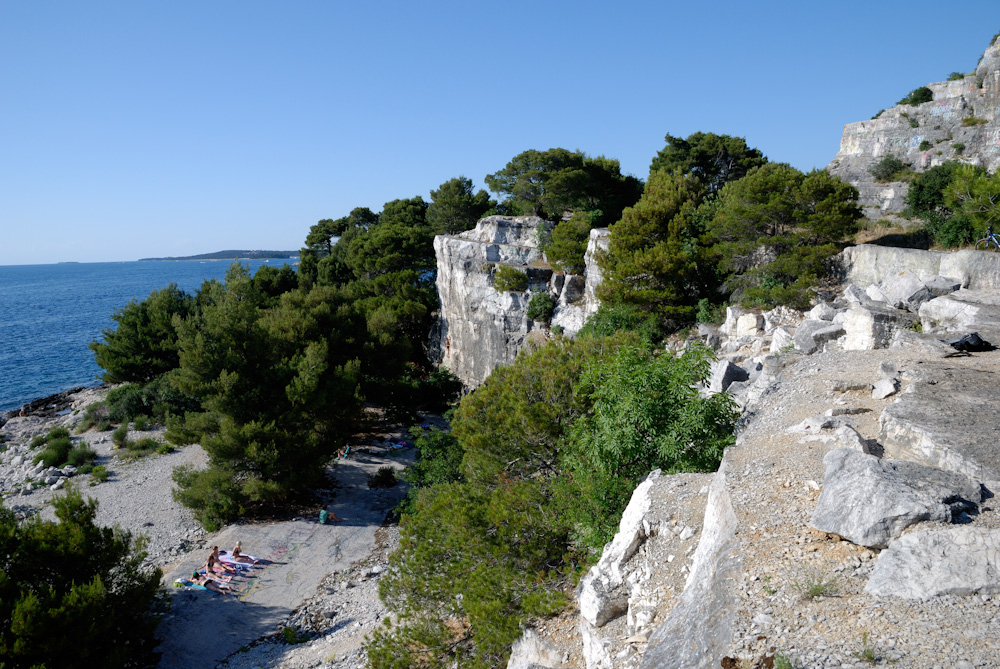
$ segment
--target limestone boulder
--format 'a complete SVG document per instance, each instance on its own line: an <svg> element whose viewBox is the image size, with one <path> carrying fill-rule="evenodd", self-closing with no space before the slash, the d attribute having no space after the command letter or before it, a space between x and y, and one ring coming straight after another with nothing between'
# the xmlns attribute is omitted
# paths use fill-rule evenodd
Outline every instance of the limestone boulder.
<svg viewBox="0 0 1000 669"><path fill-rule="evenodd" d="M845 331L844 350L871 350L889 348L897 331L910 328L916 320L911 314L890 307L871 304L866 306L858 304L854 306L844 314L843 326Z"/></svg>
<svg viewBox="0 0 1000 669"><path fill-rule="evenodd" d="M825 473L822 492L812 519L812 526L821 531L838 535L856 544L874 548L884 548L906 528L919 522L931 520L950 522L954 514L973 509L981 500L981 485L959 474L904 461L886 461L849 448L841 448L828 452L824 458Z"/></svg>
<svg viewBox="0 0 1000 669"><path fill-rule="evenodd" d="M968 525L938 531L914 532L895 540L880 555L865 589L866 593L877 596L896 596L913 600L920 600L943 595L990 595L1000 593L1000 529L984 528Z"/></svg>
<svg viewBox="0 0 1000 669"><path fill-rule="evenodd" d="M773 354L781 352L789 347L794 347L794 336L785 326L780 326L775 328L772 334L772 340L768 351Z"/></svg>
<svg viewBox="0 0 1000 669"><path fill-rule="evenodd" d="M983 333L986 338L992 337L996 338L1000 331L1000 294L984 291L961 290L951 294L934 298L921 305L919 312L922 329L926 332L966 333L976 331Z"/></svg>
<svg viewBox="0 0 1000 669"><path fill-rule="evenodd" d="M748 381L750 375L747 370L727 360L722 359L712 364L708 388L710 392L717 393L727 390L734 382Z"/></svg>
<svg viewBox="0 0 1000 669"><path fill-rule="evenodd" d="M845 335L845 329L841 324L825 321L805 320L797 328L794 337L794 343L795 349L805 354L811 354L823 349L824 344Z"/></svg>
<svg viewBox="0 0 1000 669"><path fill-rule="evenodd" d="M517 642L513 645L506 669L535 669L559 667L562 663L561 654L552 642L541 637L534 629L528 628Z"/></svg>
<svg viewBox="0 0 1000 669"><path fill-rule="evenodd" d="M931 291L920 278L911 272L905 271L886 278L881 284L881 290L887 296L889 304L898 309L904 309L911 312L917 312L921 304L928 301L934 297Z"/></svg>
<svg viewBox="0 0 1000 669"><path fill-rule="evenodd" d="M986 370L953 367L944 362L929 361L920 365L906 391L896 401L885 408L879 418L880 428L879 441L889 456L960 473L985 485L993 492L1000 490L1000 465L997 458L997 446L1000 442L1000 423L992 418L1000 414L1000 379L996 373Z"/></svg>

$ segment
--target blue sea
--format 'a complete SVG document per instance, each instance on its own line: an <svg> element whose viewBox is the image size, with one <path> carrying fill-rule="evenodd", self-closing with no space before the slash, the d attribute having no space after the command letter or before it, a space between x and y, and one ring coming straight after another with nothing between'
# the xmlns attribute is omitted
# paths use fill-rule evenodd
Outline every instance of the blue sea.
<svg viewBox="0 0 1000 669"><path fill-rule="evenodd" d="M182 290L192 294L208 279L223 279L231 261L138 261L110 263L80 263L20 266L0 266L0 412L14 409L27 402L76 387L98 385L101 371L87 345L100 337L103 329L116 326L110 315L133 299L142 301L153 291L174 283ZM266 263L279 267L293 260L241 260L253 272Z"/></svg>

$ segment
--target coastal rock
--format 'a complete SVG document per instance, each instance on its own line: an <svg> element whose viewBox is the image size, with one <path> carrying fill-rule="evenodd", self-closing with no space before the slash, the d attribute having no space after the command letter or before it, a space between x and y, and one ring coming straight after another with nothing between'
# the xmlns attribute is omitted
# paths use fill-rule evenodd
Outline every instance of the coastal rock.
<svg viewBox="0 0 1000 669"><path fill-rule="evenodd" d="M916 523L931 520L950 522L954 514L974 508L981 500L980 484L958 474L903 461L888 462L849 448L841 448L828 452L824 458L825 474L821 495L812 519L812 526L821 531L836 534L856 544L874 548L884 548L906 528Z"/></svg>
<svg viewBox="0 0 1000 669"><path fill-rule="evenodd" d="M552 668L560 666L562 662L561 655L552 643L540 637L534 629L528 628L517 642L513 645L506 669L519 669Z"/></svg>
<svg viewBox="0 0 1000 669"><path fill-rule="evenodd" d="M889 456L959 473L981 482L992 491L1000 490L1000 467L997 463L996 444L1000 442L1000 428L996 420L984 420L984 416L995 416L1000 410L1000 397L997 393L998 375L990 370L958 369L943 363L929 362L920 366L919 373L899 399L884 409L881 415L879 441Z"/></svg>
<svg viewBox="0 0 1000 669"><path fill-rule="evenodd" d="M964 526L936 531L911 533L894 541L880 555L864 591L870 595L885 596L891 595L913 600L919 600L945 595L1000 594L1000 530Z"/></svg>
<svg viewBox="0 0 1000 669"><path fill-rule="evenodd" d="M907 313L890 307L872 304L867 306L855 305L844 314L843 324L845 335L843 346L845 350L870 350L888 348L898 330L910 328L916 319Z"/></svg>
<svg viewBox="0 0 1000 669"><path fill-rule="evenodd" d="M437 338L441 364L447 367L467 385L478 386L498 365L512 362L532 327L526 313L531 291L547 290L551 271L538 277L528 292L496 291L492 284L492 274L497 266L503 265L524 271L542 262L542 254L538 247L538 232L552 228L552 224L537 217L506 217L492 216L479 221L475 229L452 236L436 236L434 245L438 266L437 284L441 305Z"/></svg>

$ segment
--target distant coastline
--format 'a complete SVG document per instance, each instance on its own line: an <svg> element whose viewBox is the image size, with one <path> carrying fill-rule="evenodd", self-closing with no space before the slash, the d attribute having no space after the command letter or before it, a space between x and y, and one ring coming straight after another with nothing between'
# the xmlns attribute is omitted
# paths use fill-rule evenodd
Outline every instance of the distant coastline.
<svg viewBox="0 0 1000 669"><path fill-rule="evenodd" d="M241 250L225 250L216 252L180 257L160 257L140 258L138 262L153 261L176 261L199 260L224 260L247 259L283 259L298 258L300 252L296 251Z"/></svg>

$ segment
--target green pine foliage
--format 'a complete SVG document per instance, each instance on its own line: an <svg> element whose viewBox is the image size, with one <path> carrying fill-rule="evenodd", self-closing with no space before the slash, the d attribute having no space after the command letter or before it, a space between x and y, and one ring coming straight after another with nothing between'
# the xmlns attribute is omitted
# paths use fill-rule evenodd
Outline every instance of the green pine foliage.
<svg viewBox="0 0 1000 669"><path fill-rule="evenodd" d="M915 106L924 103L929 102L933 100L933 92L928 87L924 86L913 90L906 96L897 102L898 105L906 105Z"/></svg>
<svg viewBox="0 0 1000 669"><path fill-rule="evenodd" d="M0 507L0 656L5 667L95 668L154 667L158 661L153 634L156 620L151 609L159 584L161 571L142 569L144 540L119 530L94 525L97 503L72 490L52 500L58 522L42 521L37 516L19 523L10 510Z"/></svg>
<svg viewBox="0 0 1000 669"><path fill-rule="evenodd" d="M751 171L742 179L729 184L720 192L717 212L709 224L709 231L715 241L713 249L720 261L719 266L728 275L723 287L732 300L763 307L785 304L801 308L809 304L818 278L825 274L825 260L840 250L838 243L854 234L862 214L856 203L858 195L855 188L820 169L805 174L786 164L771 163Z"/></svg>
<svg viewBox="0 0 1000 669"><path fill-rule="evenodd" d="M899 179L902 175L910 170L910 166L895 155L888 154L877 162L868 167L868 171L877 182L886 182Z"/></svg>
<svg viewBox="0 0 1000 669"><path fill-rule="evenodd" d="M427 222L434 234L451 235L474 228L477 221L495 204L484 189L474 193L472 181L464 176L460 176L441 184L438 189L431 191L431 203L428 207L426 215Z"/></svg>
<svg viewBox="0 0 1000 669"><path fill-rule="evenodd" d="M552 317L555 307L555 302L551 296L547 291L540 291L533 294L529 302L526 312L527 317L533 321L548 322Z"/></svg>
<svg viewBox="0 0 1000 669"><path fill-rule="evenodd" d="M642 198L635 206L625 210L621 220L611 228L608 252L599 260L604 278L597 291L602 303L632 305L658 314L661 319L679 325L691 320L698 300L712 282L714 270L704 247L699 240L702 233L701 221L696 213L704 195L704 188L697 179L675 172L656 170L651 174Z"/></svg>
<svg viewBox="0 0 1000 669"><path fill-rule="evenodd" d="M529 280L526 272L507 265L499 265L494 275L493 288L499 292L508 292L506 291L521 292L526 291L529 285Z"/></svg>
<svg viewBox="0 0 1000 669"><path fill-rule="evenodd" d="M403 517L399 550L390 559L391 569L380 584L380 593L398 621L376 632L367 650L372 667L504 666L510 645L532 619L562 610L575 573L596 556L603 542L609 539L635 484L657 466L670 471L711 470L717 467L724 448L731 443L736 414L725 393L705 400L691 386L706 375L710 353L697 347L680 356L653 353L635 334L622 333L610 338L560 339L519 356L515 364L497 369L484 385L464 399L454 414L452 434L427 434L428 461L408 477L423 482Z"/></svg>
<svg viewBox="0 0 1000 669"><path fill-rule="evenodd" d="M567 274L582 274L585 268L584 256L586 251L592 226L590 215L585 212L577 212L568 220L559 222L551 232L551 241L545 249L546 258L556 271Z"/></svg>
<svg viewBox="0 0 1000 669"><path fill-rule="evenodd" d="M99 366L105 370L101 377L107 383L129 382L145 383L178 366L178 343L173 318L183 318L191 314L195 307L193 298L177 288L174 283L165 288L151 293L149 297L141 302L132 301L112 314L112 319L118 323L116 328L106 328L102 332L103 341L92 341L89 345Z"/></svg>
<svg viewBox="0 0 1000 669"><path fill-rule="evenodd" d="M713 198L726 183L740 179L752 169L768 162L760 150L748 146L744 138L700 132L696 132L685 138L675 137L668 133L665 137L666 145L653 160L650 167L650 175L661 170L668 172L678 171L688 177L695 177L704 186L706 198Z"/></svg>

